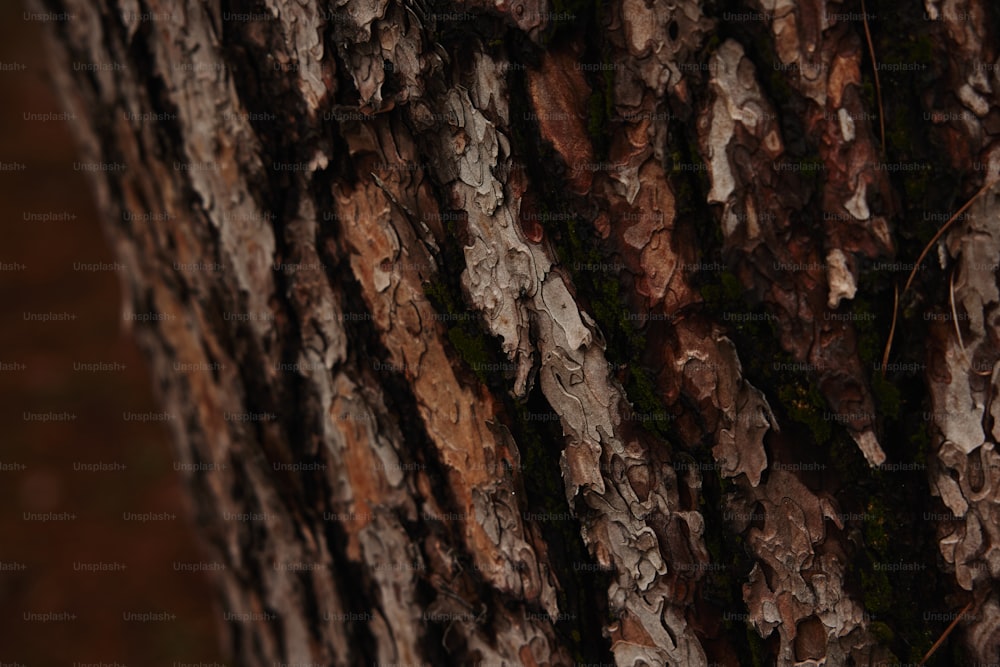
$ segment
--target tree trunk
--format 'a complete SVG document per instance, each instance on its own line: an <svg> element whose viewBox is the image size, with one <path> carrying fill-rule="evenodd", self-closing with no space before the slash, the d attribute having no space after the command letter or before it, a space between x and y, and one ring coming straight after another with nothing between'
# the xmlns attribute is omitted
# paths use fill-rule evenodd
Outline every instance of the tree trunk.
<svg viewBox="0 0 1000 667"><path fill-rule="evenodd" d="M956 617L959 621L927 664L979 664L1000 661L1000 492L997 262L1000 257L998 9L986 0L911 3L760 0L555 2L541 0L209 1L49 0L32 10L68 14L48 25L57 88L80 122L81 168L91 171L108 232L126 270L126 315L148 355L205 532L227 568L219 574L227 635L236 664L367 664L870 665L920 661Z"/></svg>

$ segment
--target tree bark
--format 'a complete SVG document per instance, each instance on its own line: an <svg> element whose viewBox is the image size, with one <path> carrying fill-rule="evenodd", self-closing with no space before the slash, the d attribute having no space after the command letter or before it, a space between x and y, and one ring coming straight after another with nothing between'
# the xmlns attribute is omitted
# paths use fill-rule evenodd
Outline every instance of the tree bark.
<svg viewBox="0 0 1000 667"><path fill-rule="evenodd" d="M961 610L968 609L927 664L982 664L1000 661L1000 515L997 287L999 131L997 9L983 0L905 5L808 0L547 2L543 0L211 1L48 0L31 10L68 13L48 25L56 88L78 118L82 168L91 172L109 236L127 269L125 315L147 353L188 477L203 529L227 568L218 578L232 658L239 664L360 664L877 665L920 661ZM972 203L938 240L937 231L970 198Z"/></svg>

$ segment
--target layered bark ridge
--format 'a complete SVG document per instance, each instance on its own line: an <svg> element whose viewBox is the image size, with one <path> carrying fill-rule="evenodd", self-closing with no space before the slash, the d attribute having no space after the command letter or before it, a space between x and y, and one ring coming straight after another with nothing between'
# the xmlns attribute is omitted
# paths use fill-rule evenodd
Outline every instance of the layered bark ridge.
<svg viewBox="0 0 1000 667"><path fill-rule="evenodd" d="M857 354L855 331L850 321L830 316L842 297L854 296L854 278L847 259L858 249L840 244L829 248L824 262L823 249L803 223L806 187L799 172L804 163L789 161L775 110L763 95L754 66L736 41L725 41L710 60L710 100L699 122L699 138L711 182L708 202L720 205L725 248L745 285L754 291L776 316L783 346L798 361L815 367L820 386L832 408L844 416L858 445L872 466L886 461L875 434L874 404ZM841 213L824 227L828 240L842 240L850 234L836 223L845 216ZM858 180L862 203L866 190L863 180ZM838 165L839 158L826 161ZM841 179L832 179L835 188Z"/></svg>
<svg viewBox="0 0 1000 667"><path fill-rule="evenodd" d="M928 648L934 637L895 639L909 629L873 623L871 585L852 563L866 557L876 531L844 509L846 476L815 472L838 456L818 434L837 428L873 467L888 461L886 443L851 301L861 297L866 264L895 252L890 226L900 206L875 136L876 100L865 92L863 26L845 15L857 7L825 2L608 2L601 5L477 0L459 3L383 0L159 3L62 1L75 20L51 26L56 82L77 117L84 161L128 167L94 169L98 201L123 264L127 311L140 315L135 332L148 351L182 462L207 464L189 476L199 523L229 569L219 579L230 644L239 664L566 664L612 660L618 665L879 665ZM998 661L1000 606L992 584L1000 574L994 479L996 426L997 194L990 187L945 238L938 258L951 268L956 321L930 327L927 378L937 435L929 461L932 488L959 521L940 523L940 548L956 601L971 590L977 607L963 630L964 651L982 662ZM996 178L997 57L983 6L928 3L930 27L947 46L947 74L930 90L951 169L967 172L970 156L986 168L966 174L967 195ZM760 368L768 355L821 397L812 403ZM726 14L758 16L737 29Z"/></svg>
<svg viewBox="0 0 1000 667"><path fill-rule="evenodd" d="M997 305L1000 299L997 283L997 264L1000 253L1000 187L1000 135L994 121L1000 111L1000 56L996 44L996 25L989 20L992 7L973 1L961 8L953 3L928 3L926 9L948 51L944 55L945 75L929 105L936 132L954 169L963 174L961 198L974 200L939 244L939 259L949 282L947 302L928 304L934 314L927 351L928 378L936 446L931 472L933 489L955 520L938 521L941 554L960 587L974 594L966 631L974 659L983 664L1000 661L1000 601L995 588L1000 574L1000 526L996 520L1000 506L1000 455L996 450L1000 429L997 383L998 336Z"/></svg>

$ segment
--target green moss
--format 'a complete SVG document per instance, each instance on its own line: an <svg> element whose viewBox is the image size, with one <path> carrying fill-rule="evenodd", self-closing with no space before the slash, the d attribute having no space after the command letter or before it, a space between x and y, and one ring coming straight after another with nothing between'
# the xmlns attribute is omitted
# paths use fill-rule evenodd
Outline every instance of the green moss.
<svg viewBox="0 0 1000 667"><path fill-rule="evenodd" d="M722 41L718 31L713 31L709 36L704 45L702 51L705 56L704 60L718 49Z"/></svg>
<svg viewBox="0 0 1000 667"><path fill-rule="evenodd" d="M691 190L690 185L686 182L678 179L676 183L676 188L675 199L677 202L688 201L691 195ZM674 149L669 154L669 158L668 171L674 173L680 173L679 167L685 160L680 150Z"/></svg>
<svg viewBox="0 0 1000 667"><path fill-rule="evenodd" d="M552 11L559 16L571 15L575 18L567 20L552 21L550 27L541 38L542 46L548 46L560 36L565 34L574 35L586 32L589 26L600 16L603 9L603 3L599 0L552 0Z"/></svg>
<svg viewBox="0 0 1000 667"><path fill-rule="evenodd" d="M956 665L968 665L973 664L973 657L967 651L961 642L952 642L952 649L949 656L950 660L939 660L934 662L932 657L931 665L941 664Z"/></svg>
<svg viewBox="0 0 1000 667"><path fill-rule="evenodd" d="M455 312L456 308L453 297L449 290L447 285L440 281L425 281L422 285L425 294L435 308L440 312Z"/></svg>
<svg viewBox="0 0 1000 667"><path fill-rule="evenodd" d="M483 336L470 334L464 327L454 327L448 330L448 338L460 356L469 366L483 384L487 384L487 374L486 370L491 362L491 358L487 350Z"/></svg>
<svg viewBox="0 0 1000 667"><path fill-rule="evenodd" d="M861 575L863 600L865 609L872 613L881 615L890 611L892 607L892 589L888 578L885 572L870 570L862 570Z"/></svg>
<svg viewBox="0 0 1000 667"><path fill-rule="evenodd" d="M787 81L784 73L780 70L772 67L769 74L765 79L770 97L778 107L788 107L796 94ZM773 62L780 62L775 53L775 58Z"/></svg>
<svg viewBox="0 0 1000 667"><path fill-rule="evenodd" d="M826 444L832 436L832 428L831 421L823 418L823 414L828 411L825 400L814 383L810 382L804 382L800 379L792 379L778 389L779 402L785 409L790 418L806 426L809 430L817 444Z"/></svg>
<svg viewBox="0 0 1000 667"><path fill-rule="evenodd" d="M800 173L804 180L811 182L814 187L820 183L824 172L825 165L821 157L816 152L802 157L796 161Z"/></svg>
<svg viewBox="0 0 1000 667"><path fill-rule="evenodd" d="M447 337L458 355L475 375L479 381L486 385L495 386L501 382L502 374L486 370L497 363L499 346L495 338L484 332L478 319L465 309L458 283L441 280L423 282L424 293L437 312L454 316L444 321L447 327Z"/></svg>
<svg viewBox="0 0 1000 667"><path fill-rule="evenodd" d="M746 626L746 636L750 651L750 664L754 667L761 667L765 664L764 659L765 648L763 639L759 635L755 629L749 625Z"/></svg>
<svg viewBox="0 0 1000 667"><path fill-rule="evenodd" d="M602 94L595 90L591 95L588 101L588 131L592 140L596 141L600 140L606 129L607 123L607 119L605 115L605 107Z"/></svg>
<svg viewBox="0 0 1000 667"><path fill-rule="evenodd" d="M602 72L603 76L605 112L606 117L610 119L614 116L614 70L609 69ZM603 61L610 64L615 64L616 62L609 49L605 49Z"/></svg>
<svg viewBox="0 0 1000 667"><path fill-rule="evenodd" d="M588 131L594 150L595 158L599 161L606 160L610 149L611 123L616 114L614 107L614 69L603 69L599 75L588 76L591 87L591 93L588 100ZM601 48L600 53L600 63L613 65L614 61L609 48Z"/></svg>
<svg viewBox="0 0 1000 667"><path fill-rule="evenodd" d="M868 465L853 439L845 431L835 435L828 443L828 458L837 474L844 479L861 480L868 481L871 477L871 471ZM857 495L861 496L863 492L859 491Z"/></svg>
<svg viewBox="0 0 1000 667"><path fill-rule="evenodd" d="M861 92L866 104L866 108L871 109L878 109L878 104L876 90L872 77L867 77L863 79L861 86Z"/></svg>
<svg viewBox="0 0 1000 667"><path fill-rule="evenodd" d="M859 316L854 318L854 326L857 337L858 354L864 367L872 367L873 362L880 362L883 348L882 336L874 319L869 319L863 315L875 313L868 298L859 295L851 303L851 313Z"/></svg>
<svg viewBox="0 0 1000 667"><path fill-rule="evenodd" d="M866 512L869 516L864 523L863 531L866 547L875 552L880 558L884 558L887 554L889 546L889 540L886 525L887 518L886 507L883 500L877 497L872 497L867 505Z"/></svg>
<svg viewBox="0 0 1000 667"><path fill-rule="evenodd" d="M700 293L706 304L711 310L716 312L737 306L742 303L743 287L738 278L729 271L724 271L719 274L718 282L705 284L700 289Z"/></svg>
<svg viewBox="0 0 1000 667"><path fill-rule="evenodd" d="M880 644L884 646L888 645L894 641L895 634L887 624L877 621L870 623L869 630L871 634Z"/></svg>
<svg viewBox="0 0 1000 667"><path fill-rule="evenodd" d="M924 204L926 196L933 172L928 164L928 168L924 169L909 171L903 179L903 184L905 195L911 202ZM908 132L904 132L905 136L913 136Z"/></svg>
<svg viewBox="0 0 1000 667"><path fill-rule="evenodd" d="M928 428L928 422L922 418L913 422L915 425L909 439L914 462L926 466L927 462L927 455L931 445L931 440Z"/></svg>
<svg viewBox="0 0 1000 667"><path fill-rule="evenodd" d="M890 543L886 524L887 518L885 505L879 497L872 497L869 501L865 512L867 516L863 524L864 547L873 563L887 562ZM871 613L881 615L892 610L893 591L886 571L872 567L861 570L862 591L865 609Z"/></svg>
<svg viewBox="0 0 1000 667"><path fill-rule="evenodd" d="M890 419L897 419L900 413L902 398L900 390L889 380L883 377L881 373L877 371L872 374L872 388L877 404L880 413Z"/></svg>
<svg viewBox="0 0 1000 667"><path fill-rule="evenodd" d="M905 74L921 78L931 78L935 63L934 44L928 31L917 24L913 24L903 31L894 32L891 39L881 39L879 45L880 63L885 64L901 63L906 64L920 64L927 65L926 69L909 71Z"/></svg>
<svg viewBox="0 0 1000 667"><path fill-rule="evenodd" d="M850 303L850 309L854 317L852 321L856 332L858 352L863 368L871 369L870 382L878 413L888 419L898 419L902 403L902 396L898 387L879 370L885 343L885 326L891 319L892 315L890 298L887 284L875 285L873 276L864 276L861 281L857 295ZM881 294L876 293L881 286Z"/></svg>
<svg viewBox="0 0 1000 667"><path fill-rule="evenodd" d="M645 335L637 329L629 318L630 309L626 305L619 280L612 274L593 271L576 271L573 266L606 262L607 258L600 251L593 236L584 234L577 219L571 219L563 229L563 243L559 244L560 261L571 273L579 295L588 299L588 307L609 343L607 353L610 362L627 365L628 373L623 384L628 398L641 416L639 423L645 429L662 438L667 438L669 434L668 420L664 419L663 405L650 372L634 361L642 357L646 347Z"/></svg>
<svg viewBox="0 0 1000 667"><path fill-rule="evenodd" d="M725 494L737 491L738 487L733 479L722 475L721 471L717 471L716 476L717 482L718 482L721 494ZM742 542L742 539L738 535L736 539Z"/></svg>

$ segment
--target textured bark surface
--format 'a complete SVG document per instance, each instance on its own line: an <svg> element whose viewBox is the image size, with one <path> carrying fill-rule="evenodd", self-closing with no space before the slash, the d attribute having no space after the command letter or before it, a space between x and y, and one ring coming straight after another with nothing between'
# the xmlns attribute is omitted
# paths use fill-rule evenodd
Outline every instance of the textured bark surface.
<svg viewBox="0 0 1000 667"><path fill-rule="evenodd" d="M868 7L874 59L867 49L860 4L819 0L724 2L610 0L602 3L381 0L192 2L49 0L39 11L68 11L74 19L49 24L55 85L78 118L82 162L90 165L109 236L127 268L125 311L149 356L182 462L205 464L188 479L205 531L227 569L218 580L236 664L358 664L878 665L918 662L965 604L970 610L928 664L986 664L1000 660L1000 515L997 286L999 133L997 11L982 0ZM904 293L889 366L880 368L898 289L949 213L976 194L976 200L940 240Z"/></svg>

